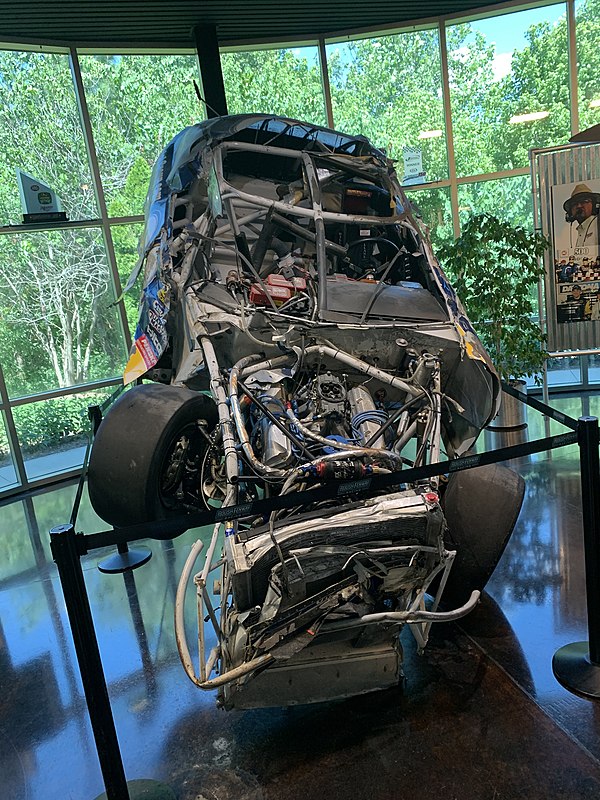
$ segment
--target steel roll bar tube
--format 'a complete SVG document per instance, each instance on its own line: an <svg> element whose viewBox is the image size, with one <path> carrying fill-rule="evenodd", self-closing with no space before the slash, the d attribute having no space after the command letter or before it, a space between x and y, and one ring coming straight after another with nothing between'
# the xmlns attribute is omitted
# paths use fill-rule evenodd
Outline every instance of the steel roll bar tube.
<svg viewBox="0 0 600 800"><path fill-rule="evenodd" d="M231 412L243 452L251 466L260 474L283 479L287 477L288 471L268 466L259 460L256 456L253 449L244 423L239 400L238 389L238 379L240 372L249 367L262 356L251 355L241 359L231 368L229 378L229 400Z"/></svg>
<svg viewBox="0 0 600 800"><path fill-rule="evenodd" d="M212 342L205 327L201 326L201 344L210 378L211 392L217 405L220 426L222 434L225 459L226 472L228 480L234 482L238 472L238 462L235 439L233 433L227 397L220 375L218 363Z"/></svg>

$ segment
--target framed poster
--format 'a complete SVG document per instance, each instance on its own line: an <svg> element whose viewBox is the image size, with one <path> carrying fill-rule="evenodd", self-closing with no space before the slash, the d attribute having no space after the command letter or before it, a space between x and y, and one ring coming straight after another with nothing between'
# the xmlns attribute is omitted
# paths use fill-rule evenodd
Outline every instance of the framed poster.
<svg viewBox="0 0 600 800"><path fill-rule="evenodd" d="M598 303L598 292L600 284L600 239L599 234L600 180L586 180L552 186L552 234L556 312L556 323L563 324L600 320L600 307Z"/></svg>

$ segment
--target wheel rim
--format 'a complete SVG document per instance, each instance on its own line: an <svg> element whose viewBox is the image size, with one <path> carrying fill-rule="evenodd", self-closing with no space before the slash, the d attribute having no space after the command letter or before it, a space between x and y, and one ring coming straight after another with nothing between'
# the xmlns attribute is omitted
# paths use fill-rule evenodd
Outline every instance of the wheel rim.
<svg viewBox="0 0 600 800"><path fill-rule="evenodd" d="M196 424L188 424L174 437L161 466L159 481L159 495L162 505L170 511L179 508L184 511L199 504L199 467L203 450L204 439Z"/></svg>

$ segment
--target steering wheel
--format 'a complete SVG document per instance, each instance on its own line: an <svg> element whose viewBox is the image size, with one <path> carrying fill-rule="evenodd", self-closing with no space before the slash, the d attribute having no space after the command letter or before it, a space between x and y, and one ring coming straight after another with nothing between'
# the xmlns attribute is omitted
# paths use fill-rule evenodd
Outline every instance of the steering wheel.
<svg viewBox="0 0 600 800"><path fill-rule="evenodd" d="M370 236L357 239L347 245L347 258L350 260L345 264L357 275L362 275L370 268L374 271L376 275L384 270L390 262L389 259L382 265L374 254L375 247L380 244L384 245L387 250L390 246L395 251L392 260L400 253L400 247L391 240L381 236ZM350 254L353 248L361 247L368 244L364 257L361 260L362 264L356 264ZM368 260L369 264L364 264ZM371 263L376 260L376 264Z"/></svg>

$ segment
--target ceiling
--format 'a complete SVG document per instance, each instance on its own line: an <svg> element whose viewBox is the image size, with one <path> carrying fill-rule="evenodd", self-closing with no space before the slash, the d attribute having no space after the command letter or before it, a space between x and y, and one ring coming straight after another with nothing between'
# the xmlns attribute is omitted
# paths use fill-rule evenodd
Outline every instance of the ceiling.
<svg viewBox="0 0 600 800"><path fill-rule="evenodd" d="M187 0L183 2L164 0L0 0L0 40L72 43L78 45L112 43L133 47L147 44L186 47L194 46L190 31L198 24L216 24L218 40L226 43L263 40L278 40L284 42L363 28L376 29L413 20L420 20L504 4L503 0L430 0L426 4L420 0L267 0Z"/></svg>

